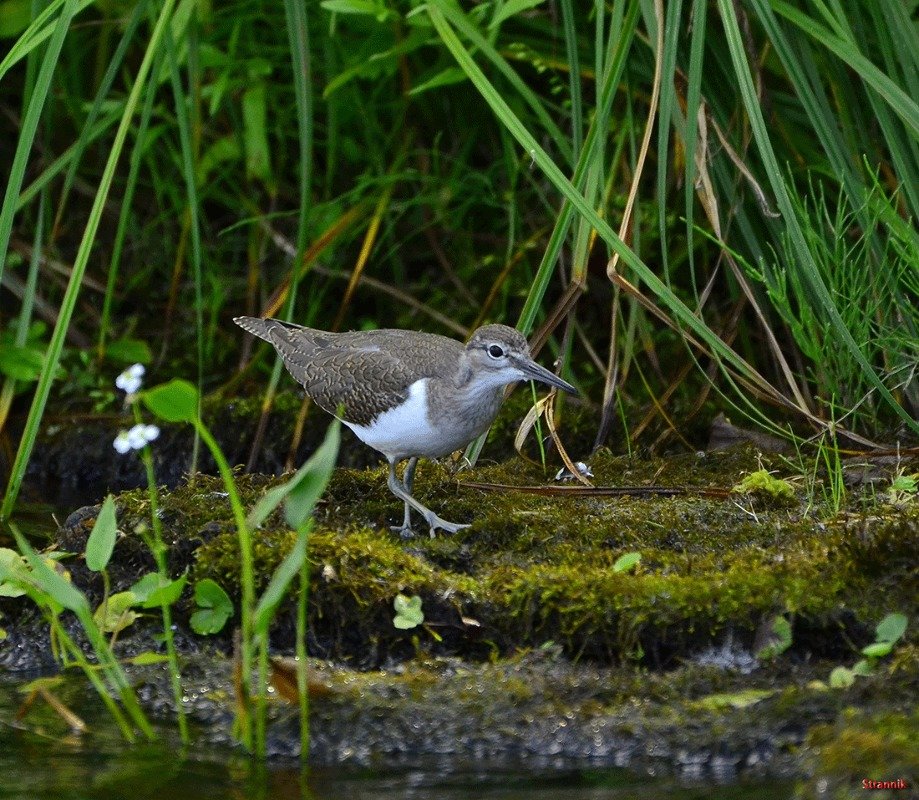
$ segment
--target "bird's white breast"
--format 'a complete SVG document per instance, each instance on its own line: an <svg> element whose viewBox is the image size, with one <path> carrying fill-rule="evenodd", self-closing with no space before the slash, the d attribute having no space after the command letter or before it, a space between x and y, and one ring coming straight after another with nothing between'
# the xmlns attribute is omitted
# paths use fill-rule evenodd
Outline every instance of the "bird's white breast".
<svg viewBox="0 0 919 800"><path fill-rule="evenodd" d="M369 425L344 422L363 442L391 458L400 459L412 456L439 456L444 454L445 439L441 430L440 434L431 427L427 408L427 378L414 382L409 388L408 398L405 403L382 413ZM464 442L445 452L463 446Z"/></svg>

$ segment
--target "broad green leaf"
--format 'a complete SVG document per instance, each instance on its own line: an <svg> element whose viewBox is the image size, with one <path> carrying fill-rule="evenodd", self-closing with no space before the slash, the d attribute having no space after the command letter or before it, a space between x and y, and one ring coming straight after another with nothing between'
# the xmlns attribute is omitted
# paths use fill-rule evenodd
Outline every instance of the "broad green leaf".
<svg viewBox="0 0 919 800"><path fill-rule="evenodd" d="M187 573L185 573L175 580L168 581L159 576L161 581L161 585L150 592L146 599L142 604L142 608L151 608L160 607L164 605L171 605L178 601L187 582Z"/></svg>
<svg viewBox="0 0 919 800"><path fill-rule="evenodd" d="M36 380L41 372L44 360L44 351L28 345L20 346L10 343L0 343L0 372L19 381L31 382Z"/></svg>
<svg viewBox="0 0 919 800"><path fill-rule="evenodd" d="M153 608L172 604L177 601L181 594L187 580L187 573L175 580L170 580L157 573L148 573L130 587L130 591L137 597L143 608Z"/></svg>
<svg viewBox="0 0 919 800"><path fill-rule="evenodd" d="M101 572L107 566L114 548L117 532L117 522L113 497L110 493L106 498L100 510L86 544L85 560L88 568L96 572Z"/></svg>
<svg viewBox="0 0 919 800"><path fill-rule="evenodd" d="M414 628L420 625L424 622L424 615L422 609L422 599L417 595L410 597L404 595L400 593L394 599L394 608L396 613L392 622L396 628L405 630Z"/></svg>
<svg viewBox="0 0 919 800"><path fill-rule="evenodd" d="M111 342L106 345L105 354L108 359L128 364L138 363L147 364L152 361L152 354L149 346L144 340L129 338L123 338Z"/></svg>
<svg viewBox="0 0 919 800"><path fill-rule="evenodd" d="M141 396L146 406L157 416L161 419L170 422L193 422L198 416L198 391L190 382L180 379L173 379L172 381L142 392Z"/></svg>
<svg viewBox="0 0 919 800"><path fill-rule="evenodd" d="M134 593L140 602L146 601L150 594L160 586L160 576L156 573L148 573L142 577L130 587L130 591Z"/></svg>
<svg viewBox="0 0 919 800"><path fill-rule="evenodd" d="M216 633L222 630L227 621L232 615L234 611L232 601L222 587L211 579L204 579L196 583L194 597L199 609L191 615L190 623L193 630L197 633L203 635L208 635Z"/></svg>
<svg viewBox="0 0 919 800"><path fill-rule="evenodd" d="M132 608L138 601L137 597L130 590L111 595L108 600L99 606L93 615L93 619L102 631L108 633L119 632L133 624L139 615Z"/></svg>
<svg viewBox="0 0 919 800"><path fill-rule="evenodd" d="M30 575L27 563L23 557L16 551L9 548L0 548L0 597L19 597L26 593L22 586L22 584L30 581Z"/></svg>
<svg viewBox="0 0 919 800"><path fill-rule="evenodd" d="M8 597L13 598L20 597L26 594L26 590L20 587L17 583L10 581L0 581L0 597Z"/></svg>
<svg viewBox="0 0 919 800"><path fill-rule="evenodd" d="M635 568L641 562L641 553L633 551L622 555L615 561L612 568L614 572L620 573L623 572L627 572Z"/></svg>
<svg viewBox="0 0 919 800"><path fill-rule="evenodd" d="M906 631L908 620L904 614L898 613L890 613L876 626L876 638L878 642L886 642L893 643L899 640Z"/></svg>

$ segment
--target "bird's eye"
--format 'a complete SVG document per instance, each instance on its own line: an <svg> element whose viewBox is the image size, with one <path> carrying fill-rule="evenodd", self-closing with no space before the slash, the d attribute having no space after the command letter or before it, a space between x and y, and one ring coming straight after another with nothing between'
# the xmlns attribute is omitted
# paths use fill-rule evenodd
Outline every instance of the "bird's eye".
<svg viewBox="0 0 919 800"><path fill-rule="evenodd" d="M492 344L486 349L491 358L498 359L504 356L505 352L502 347L496 344Z"/></svg>

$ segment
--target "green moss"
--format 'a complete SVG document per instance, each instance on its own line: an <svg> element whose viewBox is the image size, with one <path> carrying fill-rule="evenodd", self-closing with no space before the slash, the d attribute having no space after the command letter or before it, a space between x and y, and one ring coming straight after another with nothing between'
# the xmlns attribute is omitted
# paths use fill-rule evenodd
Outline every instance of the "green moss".
<svg viewBox="0 0 919 800"><path fill-rule="evenodd" d="M659 459L599 452L591 462L597 485L636 487L632 496L578 498L524 494L507 489L485 491L462 486L467 480L507 485L547 484L540 467L517 460L452 475L444 465L421 462L416 479L416 496L448 518L473 524L456 535L402 541L386 528L401 518L402 504L386 490L386 467L363 470L338 469L318 509L309 551L313 570L311 598L314 620L334 621L337 632L375 640L392 636L392 600L399 592L423 597L425 616L451 637L452 647L480 648L482 639L504 652L553 640L575 655L583 653L615 661L636 657L643 645L662 642L670 652L690 652L728 630L752 633L764 617L782 612L834 631L843 614L869 629L878 619L877 589L885 590L885 609L915 614L916 594L911 569L919 541L919 506L841 517L819 524L796 507L742 508L732 500L694 495L667 497L641 495L643 486L728 487L761 462L754 449L742 448L724 453ZM194 581L210 576L232 593L238 591L238 540L227 500L218 479L203 477L162 496L161 513L176 572L189 567ZM253 534L255 567L262 588L295 540L278 513ZM120 528L130 531L149 514L145 491L120 496ZM277 479L237 475L243 504L250 508ZM625 552L641 552L641 562L632 573L615 572L612 565ZM421 648L433 646L433 637L421 636ZM479 626L464 625L462 617L477 619ZM793 647L809 646L796 638Z"/></svg>
<svg viewBox="0 0 919 800"><path fill-rule="evenodd" d="M871 713L855 708L847 708L833 723L814 725L808 734L803 755L810 764L810 772L815 776L801 793L805 797L830 796L835 798L864 797L863 780L893 780L904 777L912 787L919 770L919 749L915 746L919 738L919 712L895 713L887 711Z"/></svg>
<svg viewBox="0 0 919 800"><path fill-rule="evenodd" d="M737 484L732 487L732 491L741 494L759 494L778 499L792 500L794 496L794 490L789 482L774 477L768 470L761 469L747 475Z"/></svg>

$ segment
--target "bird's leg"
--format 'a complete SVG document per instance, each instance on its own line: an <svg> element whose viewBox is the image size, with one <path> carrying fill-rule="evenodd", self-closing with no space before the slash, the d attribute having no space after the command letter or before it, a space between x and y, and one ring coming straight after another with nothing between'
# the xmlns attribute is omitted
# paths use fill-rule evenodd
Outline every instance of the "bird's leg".
<svg viewBox="0 0 919 800"><path fill-rule="evenodd" d="M406 468L404 482L400 482L396 475L395 460L390 460L388 486L391 492L405 502L405 516L402 528L394 527L393 530L398 531L403 538L411 538L414 534L410 525L410 508L413 508L422 515L429 526L432 538L436 529L441 529L448 533L454 533L469 526L465 524L452 523L441 518L434 512L415 499L410 492L414 476L414 470L417 463L417 458L411 458Z"/></svg>
<svg viewBox="0 0 919 800"><path fill-rule="evenodd" d="M413 488L414 472L418 461L418 457L411 457L408 462L403 473L402 482L402 486L410 496ZM409 502L405 500L404 507L404 518L403 525L399 528L394 527L393 530L398 530L403 538L408 538L412 533L410 512L412 507Z"/></svg>

